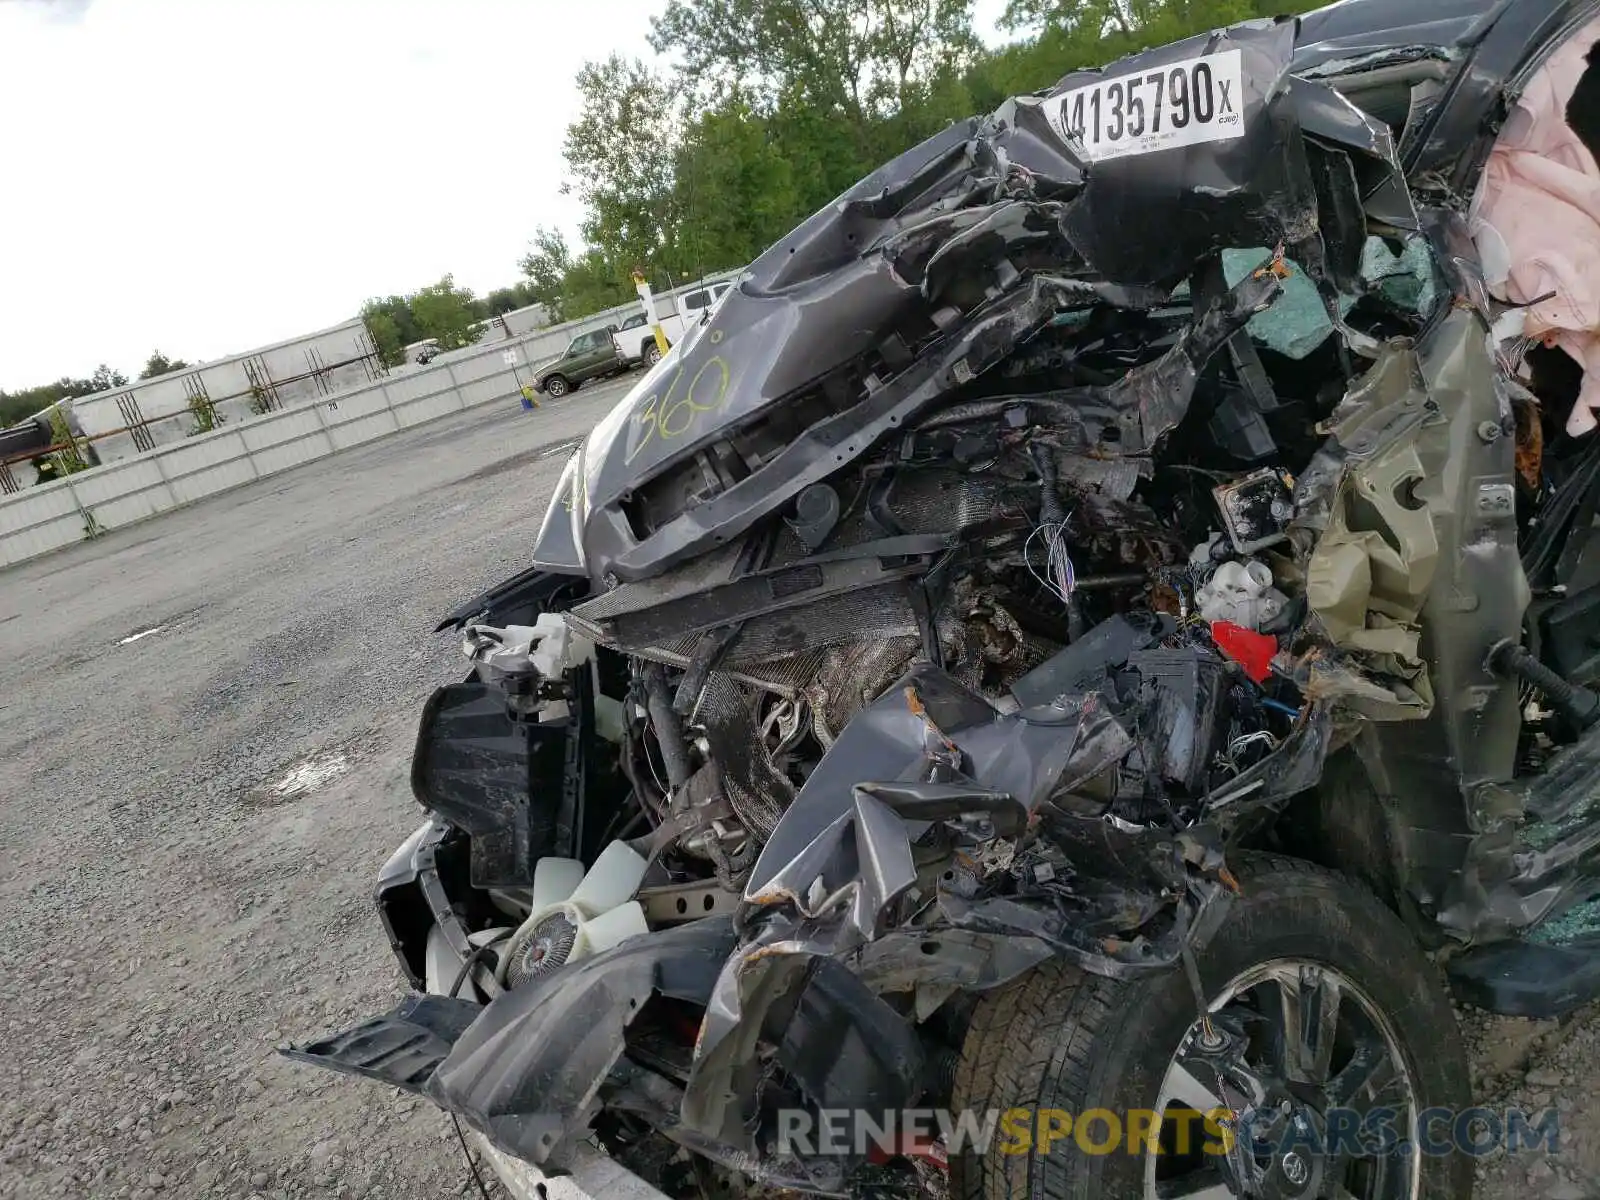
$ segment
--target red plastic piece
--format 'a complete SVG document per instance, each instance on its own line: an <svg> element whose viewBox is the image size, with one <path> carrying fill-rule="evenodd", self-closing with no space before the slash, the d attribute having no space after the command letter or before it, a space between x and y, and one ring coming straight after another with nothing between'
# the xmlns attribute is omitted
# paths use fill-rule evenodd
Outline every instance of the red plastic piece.
<svg viewBox="0 0 1600 1200"><path fill-rule="evenodd" d="M1210 625L1212 638L1221 651L1240 665L1250 679L1261 684L1269 677L1271 661L1278 649L1277 638L1248 629L1230 622L1218 621Z"/></svg>

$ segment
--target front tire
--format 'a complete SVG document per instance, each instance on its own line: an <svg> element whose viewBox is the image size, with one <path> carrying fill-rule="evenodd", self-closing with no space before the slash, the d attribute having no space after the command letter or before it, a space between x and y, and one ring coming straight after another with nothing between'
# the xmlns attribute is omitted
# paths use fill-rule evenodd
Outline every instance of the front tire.
<svg viewBox="0 0 1600 1200"><path fill-rule="evenodd" d="M1454 1015L1439 975L1402 923L1367 891L1334 872L1277 856L1246 855L1237 869L1242 887L1218 931L1195 955L1214 1024L1203 1032L1192 987L1181 968L1119 981L1086 974L1056 959L977 1003L965 1042L952 1098L956 1109L1013 1114L986 1151L951 1155L951 1196L960 1200L1060 1200L1094 1197L1215 1199L1253 1193L1233 1190L1239 1171L1258 1171L1263 1195L1452 1199L1471 1196L1473 1161L1463 1153L1336 1158L1286 1154L1282 1147L1307 1143L1331 1148L1339 1139L1327 1135L1332 1112L1392 1111L1399 1140L1415 1136L1417 1115L1429 1108L1465 1109L1471 1104L1468 1066ZM1182 1118L1186 1109L1225 1108L1210 1063L1235 1063L1272 1098L1244 1109L1264 1151L1251 1156L1243 1134L1236 1157L1218 1153L1217 1126ZM1125 1136L1109 1153L1110 1121L1098 1114L1086 1129L1088 1149L1063 1122L1097 1109L1116 1116ZM1135 1118L1158 1131L1161 1152L1129 1144ZM1221 1036L1233 1049L1206 1057L1203 1043ZM1195 1135L1186 1156L1174 1142L1186 1125ZM1042 1152L1039 1134L1048 1119L1057 1140ZM1434 1138L1448 1137L1447 1127L1433 1126Z"/></svg>
<svg viewBox="0 0 1600 1200"><path fill-rule="evenodd" d="M558 375L552 375L545 382L545 391L551 398L559 398L568 394L571 389L570 384L564 376Z"/></svg>

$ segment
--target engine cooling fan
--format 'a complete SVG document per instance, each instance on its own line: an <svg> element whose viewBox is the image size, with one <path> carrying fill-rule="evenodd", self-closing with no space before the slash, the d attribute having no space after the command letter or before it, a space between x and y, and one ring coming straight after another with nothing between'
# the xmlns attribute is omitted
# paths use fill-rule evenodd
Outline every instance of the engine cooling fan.
<svg viewBox="0 0 1600 1200"><path fill-rule="evenodd" d="M498 976L505 986L513 989L527 979L541 977L568 963L606 950L629 937L648 931L641 904L631 899L641 883L648 863L624 842L613 842L601 853L587 873L579 860L547 857L535 864L531 915L514 931L499 959Z"/></svg>
<svg viewBox="0 0 1600 1200"><path fill-rule="evenodd" d="M515 988L525 979L549 974L570 959L576 942L578 928L563 911L557 909L540 918L524 940L517 945L515 957L506 956L505 979L508 986Z"/></svg>

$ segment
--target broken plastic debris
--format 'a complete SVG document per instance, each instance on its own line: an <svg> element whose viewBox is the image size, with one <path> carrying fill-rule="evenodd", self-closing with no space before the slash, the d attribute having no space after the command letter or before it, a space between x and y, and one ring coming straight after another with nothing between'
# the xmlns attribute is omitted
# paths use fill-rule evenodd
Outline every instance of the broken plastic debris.
<svg viewBox="0 0 1600 1200"><path fill-rule="evenodd" d="M351 765L346 754L338 751L306 760L295 766L271 786L270 790L276 798L285 799L315 791L347 771Z"/></svg>
<svg viewBox="0 0 1600 1200"><path fill-rule="evenodd" d="M1212 622L1211 631L1213 641L1226 656L1239 664L1249 679L1261 684L1270 676L1272 660L1278 649L1276 638L1226 621Z"/></svg>
<svg viewBox="0 0 1600 1200"><path fill-rule="evenodd" d="M1271 468L1263 468L1244 477L1218 486L1212 491L1234 549L1240 554L1249 555L1286 539L1288 525L1294 514L1292 494L1293 480L1287 473Z"/></svg>
<svg viewBox="0 0 1600 1200"><path fill-rule="evenodd" d="M162 624L134 633L119 640L118 645L126 645L131 644L149 636L163 632L168 626Z"/></svg>
<svg viewBox="0 0 1600 1200"><path fill-rule="evenodd" d="M1288 599L1274 587L1271 570L1263 563L1254 560L1247 562L1230 562L1222 564L1205 584L1197 590L1196 599L1202 618L1209 623L1226 622L1254 631L1280 615Z"/></svg>

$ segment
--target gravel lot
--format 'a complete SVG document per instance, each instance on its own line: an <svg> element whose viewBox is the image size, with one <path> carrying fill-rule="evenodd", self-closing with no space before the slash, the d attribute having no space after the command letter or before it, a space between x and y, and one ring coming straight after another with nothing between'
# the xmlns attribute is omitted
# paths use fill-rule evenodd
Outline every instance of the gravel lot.
<svg viewBox="0 0 1600 1200"><path fill-rule="evenodd" d="M539 412L475 410L0 574L0 1020L9 1085L0 1101L0 1196L442 1197L470 1187L447 1120L390 1090L287 1064L272 1047L388 1007L399 980L370 908L370 883L389 850L420 821L404 780L416 713L431 688L462 673L453 638L428 632L444 610L522 567L565 455L540 455L588 429L627 382L590 388ZM1562 1023L1468 1018L1480 1099L1562 1109L1562 1154L1485 1164L1483 1198L1600 1196L1599 1020L1589 1009Z"/></svg>
<svg viewBox="0 0 1600 1200"><path fill-rule="evenodd" d="M540 455L587 430L628 383L588 387L535 413L481 407L0 574L0 1020L9 1085L0 1101L0 1196L155 1195L436 1197L457 1192L466 1178L455 1136L441 1114L382 1088L291 1065L271 1052L278 1043L340 1026L392 1004L399 979L370 906L371 881L389 852L422 818L405 781L416 717L428 692L464 670L454 638L429 632L445 610L523 567L566 454ZM341 762L345 771L319 788L281 794L273 789L299 765ZM161 631L121 646L118 641L159 625Z"/></svg>

